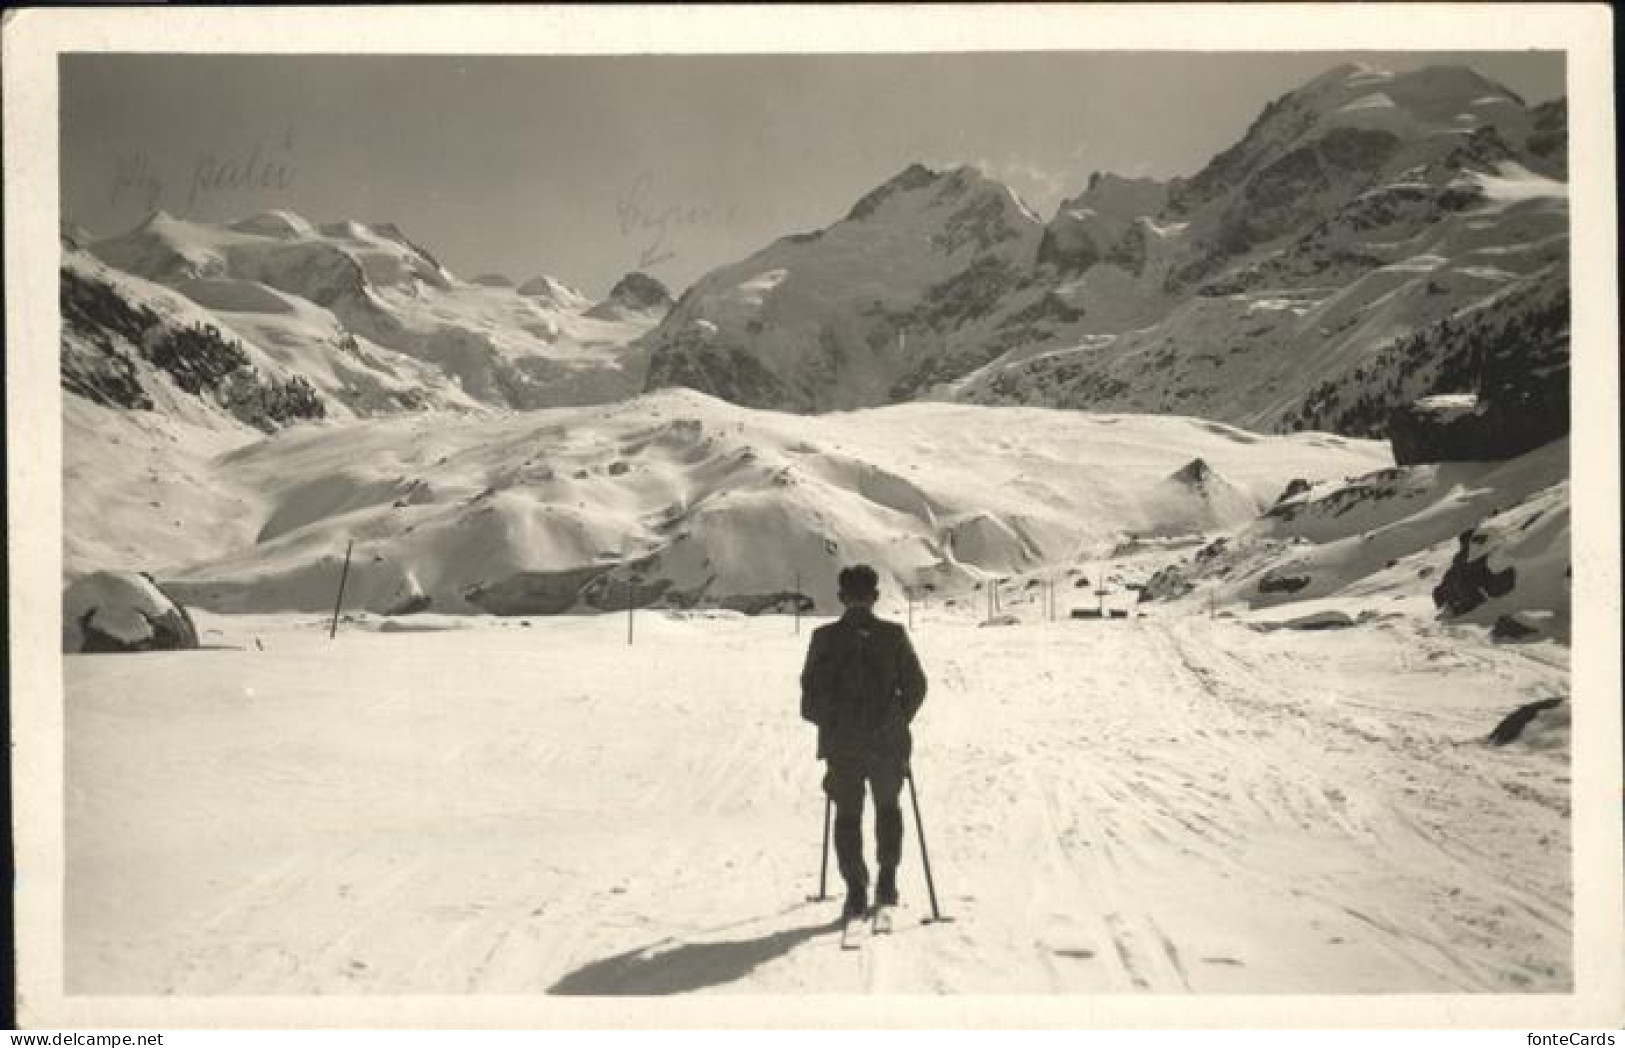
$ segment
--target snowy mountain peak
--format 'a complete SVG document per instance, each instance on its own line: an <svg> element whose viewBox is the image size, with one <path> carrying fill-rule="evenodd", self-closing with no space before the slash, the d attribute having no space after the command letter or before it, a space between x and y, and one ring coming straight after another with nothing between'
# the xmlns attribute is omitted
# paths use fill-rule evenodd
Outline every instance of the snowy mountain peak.
<svg viewBox="0 0 1625 1048"><path fill-rule="evenodd" d="M165 210L160 208L152 211L134 228L138 230L160 230L171 229L186 224Z"/></svg>
<svg viewBox="0 0 1625 1048"><path fill-rule="evenodd" d="M429 264L438 275L444 279L450 279L450 272L425 248L409 239L399 227L393 223L379 223L371 226L371 231L378 236L397 243L413 252Z"/></svg>
<svg viewBox="0 0 1625 1048"><path fill-rule="evenodd" d="M291 210L272 209L234 223L229 228L237 232L284 239L308 238L316 235L315 226Z"/></svg>
<svg viewBox="0 0 1625 1048"><path fill-rule="evenodd" d="M1061 210L1087 207L1098 212L1125 217L1157 214L1166 203L1168 182L1148 177L1128 177L1106 172L1096 171L1090 174L1085 192L1060 204Z"/></svg>
<svg viewBox="0 0 1625 1048"><path fill-rule="evenodd" d="M1168 201L1169 184L1152 178L1130 178L1097 171L1091 174L1084 192L1059 204L1055 217L1048 223L1038 249L1037 260L1071 274L1081 273L1101 261L1111 261L1138 273L1143 266L1145 253L1144 232L1136 227L1139 221L1161 213Z"/></svg>
<svg viewBox="0 0 1625 1048"><path fill-rule="evenodd" d="M847 216L847 221L861 221L873 215L885 201L898 194L917 190L933 184L941 176L921 163L915 162L893 177L858 200Z"/></svg>
<svg viewBox="0 0 1625 1048"><path fill-rule="evenodd" d="M860 199L846 218L822 230L782 238L742 262L715 270L693 285L653 334L648 389L685 385L754 406L813 411L883 404L916 396L945 372L961 368L948 344L954 330L986 314L1019 285L1036 252L1043 225L1007 187L967 165L940 172L915 163Z"/></svg>
<svg viewBox="0 0 1625 1048"><path fill-rule="evenodd" d="M116 362L99 360L131 352L119 340L138 327L158 332L159 319L145 319L149 302L154 318L182 311L223 332L220 340L262 350L322 394L331 411L364 415L430 408L523 408L614 399L640 390L645 356L632 346L659 318L636 310L612 317L586 316L589 299L555 280L544 283L548 296L517 296L505 275L487 274L474 282L459 281L397 226L346 220L315 226L295 213L279 209L225 224L183 220L159 212L124 234L90 243L88 256L64 261L64 285L80 278L92 307L120 300L144 319L116 324L118 312L91 312L76 334L74 375L99 375L109 367L121 383L118 404L137 401L132 382L151 394L154 386ZM155 284L189 300L185 306ZM181 398L188 412L199 406Z"/></svg>

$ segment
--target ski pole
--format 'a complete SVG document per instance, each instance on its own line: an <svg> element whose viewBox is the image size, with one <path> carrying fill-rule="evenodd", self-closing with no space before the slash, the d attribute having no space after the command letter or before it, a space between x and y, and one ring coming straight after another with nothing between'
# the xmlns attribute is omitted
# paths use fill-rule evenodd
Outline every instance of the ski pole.
<svg viewBox="0 0 1625 1048"><path fill-rule="evenodd" d="M906 770L905 774L909 787L911 801L920 843L921 854L925 872L932 911L931 922L951 922L953 918L942 915L939 909L932 874L914 778L911 767Z"/></svg>
<svg viewBox="0 0 1625 1048"><path fill-rule="evenodd" d="M809 897L809 901L822 901L828 898L826 891L832 800L826 796L819 885L819 891L817 896Z"/></svg>

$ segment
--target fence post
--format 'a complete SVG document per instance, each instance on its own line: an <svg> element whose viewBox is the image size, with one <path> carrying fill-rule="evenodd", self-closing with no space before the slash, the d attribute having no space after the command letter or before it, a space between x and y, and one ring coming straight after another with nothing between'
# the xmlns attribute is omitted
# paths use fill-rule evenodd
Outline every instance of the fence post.
<svg viewBox="0 0 1625 1048"><path fill-rule="evenodd" d="M335 603L335 607L330 628L330 641L336 636L336 627L342 605L342 601L353 547L353 538L347 542L346 553Z"/></svg>

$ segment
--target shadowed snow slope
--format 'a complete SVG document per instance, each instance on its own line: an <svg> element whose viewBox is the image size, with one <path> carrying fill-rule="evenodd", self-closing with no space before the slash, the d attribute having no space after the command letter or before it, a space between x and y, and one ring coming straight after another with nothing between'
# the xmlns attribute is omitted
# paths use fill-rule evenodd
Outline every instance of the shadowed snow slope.
<svg viewBox="0 0 1625 1048"><path fill-rule="evenodd" d="M535 613L625 607L634 572L639 604L770 603L797 590L829 610L836 569L855 560L873 562L889 587L966 588L986 574L1026 570L1108 548L1129 534L1182 534L1242 526L1293 477L1331 477L1366 472L1389 461L1384 445L1315 434L1262 438L1190 419L920 403L816 418L748 410L689 391L672 390L615 406L553 409L498 419L403 418L288 431L223 455L212 464L222 483L253 503L255 541L164 574L189 603L219 610L314 610L331 606L345 541L357 541L346 603L380 612L427 597L433 611ZM1180 481L1175 473L1198 457L1205 463L1202 482Z"/></svg>

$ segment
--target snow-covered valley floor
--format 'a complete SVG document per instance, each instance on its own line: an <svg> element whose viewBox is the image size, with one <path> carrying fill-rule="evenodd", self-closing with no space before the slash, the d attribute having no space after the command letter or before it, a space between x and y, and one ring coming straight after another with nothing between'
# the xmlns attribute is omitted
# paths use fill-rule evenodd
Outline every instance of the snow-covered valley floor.
<svg viewBox="0 0 1625 1048"><path fill-rule="evenodd" d="M836 901L807 902L817 888L822 804L811 729L797 718L796 678L812 620L679 617L640 613L631 649L620 616L416 621L459 627L433 632L342 631L334 642L314 616L198 616L209 651L66 657L66 989L69 994L1252 993L1562 991L1571 985L1569 763L1566 751L1484 746L1481 739L1513 707L1569 691L1566 647L1494 645L1481 632L1398 618L1333 632L1261 631L1168 608L1130 621L1036 623L989 629L936 607L917 617L914 636L933 686L917 725L915 767L941 907L957 921L932 925L910 816L897 933L854 954L837 948Z"/></svg>

